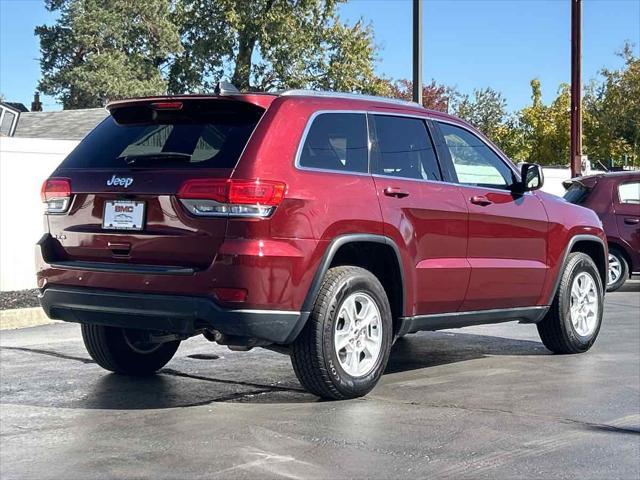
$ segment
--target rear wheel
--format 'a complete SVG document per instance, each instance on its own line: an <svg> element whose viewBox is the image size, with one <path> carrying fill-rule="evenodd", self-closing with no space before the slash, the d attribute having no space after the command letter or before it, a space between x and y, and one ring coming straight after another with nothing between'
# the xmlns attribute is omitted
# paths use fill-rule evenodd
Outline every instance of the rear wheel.
<svg viewBox="0 0 640 480"><path fill-rule="evenodd" d="M569 255L557 292L551 307L543 320L537 324L538 331L545 346L555 353L580 353L589 350L597 338L601 325L603 310L603 286L599 273L595 264L589 256L583 253L576 252Z"/></svg>
<svg viewBox="0 0 640 480"><path fill-rule="evenodd" d="M609 252L608 262L609 266L607 286L607 291L610 292L617 290L625 283L629 276L629 267L623 255L617 250L612 248Z"/></svg>
<svg viewBox="0 0 640 480"><path fill-rule="evenodd" d="M307 324L292 346L291 355L293 368L302 385L313 394L330 399L345 399L363 396L373 389L386 367L392 342L393 333L390 307L384 288L373 274L362 268L349 266L331 268L326 275Z"/></svg>
<svg viewBox="0 0 640 480"><path fill-rule="evenodd" d="M161 343L149 343L147 332L137 330L97 325L82 324L82 334L85 346L89 354L98 365L105 369L116 373L128 375L151 375L169 362L179 347L180 341L178 340Z"/></svg>

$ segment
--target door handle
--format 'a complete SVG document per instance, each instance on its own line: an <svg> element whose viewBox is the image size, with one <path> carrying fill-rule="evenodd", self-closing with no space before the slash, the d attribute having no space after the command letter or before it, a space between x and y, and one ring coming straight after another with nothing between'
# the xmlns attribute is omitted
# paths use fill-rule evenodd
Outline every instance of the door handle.
<svg viewBox="0 0 640 480"><path fill-rule="evenodd" d="M128 250L131 248L131 244L122 242L122 243L118 242L114 242L109 241L107 244L108 248L114 250Z"/></svg>
<svg viewBox="0 0 640 480"><path fill-rule="evenodd" d="M403 190L397 187L386 187L384 190L384 194L387 196L399 198L403 198L409 196L409 192Z"/></svg>
<svg viewBox="0 0 640 480"><path fill-rule="evenodd" d="M488 197L477 195L479 196L475 196L471 197L470 202L473 204L483 206L487 206L492 204L493 202L487 198Z"/></svg>
<svg viewBox="0 0 640 480"><path fill-rule="evenodd" d="M640 223L640 219L636 218L625 218L624 221L625 224L631 225L635 225Z"/></svg>

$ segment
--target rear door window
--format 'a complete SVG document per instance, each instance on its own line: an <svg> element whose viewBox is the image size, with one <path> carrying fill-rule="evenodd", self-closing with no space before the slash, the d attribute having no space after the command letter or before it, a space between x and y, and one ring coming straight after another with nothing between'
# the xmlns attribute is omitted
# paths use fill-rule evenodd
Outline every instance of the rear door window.
<svg viewBox="0 0 640 480"><path fill-rule="evenodd" d="M154 112L149 107L137 106L135 112L115 112L90 133L62 163L63 168L234 168L263 111L247 105L216 104L210 101L208 106L186 106L179 111Z"/></svg>
<svg viewBox="0 0 640 480"><path fill-rule="evenodd" d="M345 113L339 112L333 113L329 112L319 114L314 118L303 143L298 162L299 167L343 172L368 173L368 136L366 118L365 113Z"/></svg>
<svg viewBox="0 0 640 480"><path fill-rule="evenodd" d="M410 179L429 180L441 180L441 175L438 165L436 154L424 120L416 118L382 115L373 115L375 130L374 153L375 151L374 173L381 175Z"/></svg>

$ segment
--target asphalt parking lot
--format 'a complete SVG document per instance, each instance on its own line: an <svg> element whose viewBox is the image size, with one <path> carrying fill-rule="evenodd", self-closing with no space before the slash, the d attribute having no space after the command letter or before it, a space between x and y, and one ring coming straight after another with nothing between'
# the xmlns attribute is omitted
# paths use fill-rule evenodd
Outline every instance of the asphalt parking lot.
<svg viewBox="0 0 640 480"><path fill-rule="evenodd" d="M0 333L1 404L0 409L0 478L38 478L90 479L95 478L425 478L640 478L640 281L636 280L607 296L604 324L595 347L585 355L553 356L541 344L534 326L507 324L412 335L396 342L388 370L376 389L364 399L340 402L320 401L301 390L286 356L260 349L235 353L199 337L183 342L174 360L155 377L137 381L107 373L95 365L85 352L77 325L57 324Z"/></svg>

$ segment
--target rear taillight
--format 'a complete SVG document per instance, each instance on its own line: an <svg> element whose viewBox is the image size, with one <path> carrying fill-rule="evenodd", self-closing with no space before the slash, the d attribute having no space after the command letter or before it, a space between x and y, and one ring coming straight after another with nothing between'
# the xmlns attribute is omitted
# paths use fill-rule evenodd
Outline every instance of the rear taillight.
<svg viewBox="0 0 640 480"><path fill-rule="evenodd" d="M286 187L285 183L265 180L207 179L193 179L183 183L177 195L181 202L192 214L202 216L234 216L257 217L268 217L283 199Z"/></svg>
<svg viewBox="0 0 640 480"><path fill-rule="evenodd" d="M45 209L46 213L62 213L66 212L69 206L71 197L71 187L70 180L65 178L51 178L44 181L41 190L41 197L42 201L45 205Z"/></svg>

